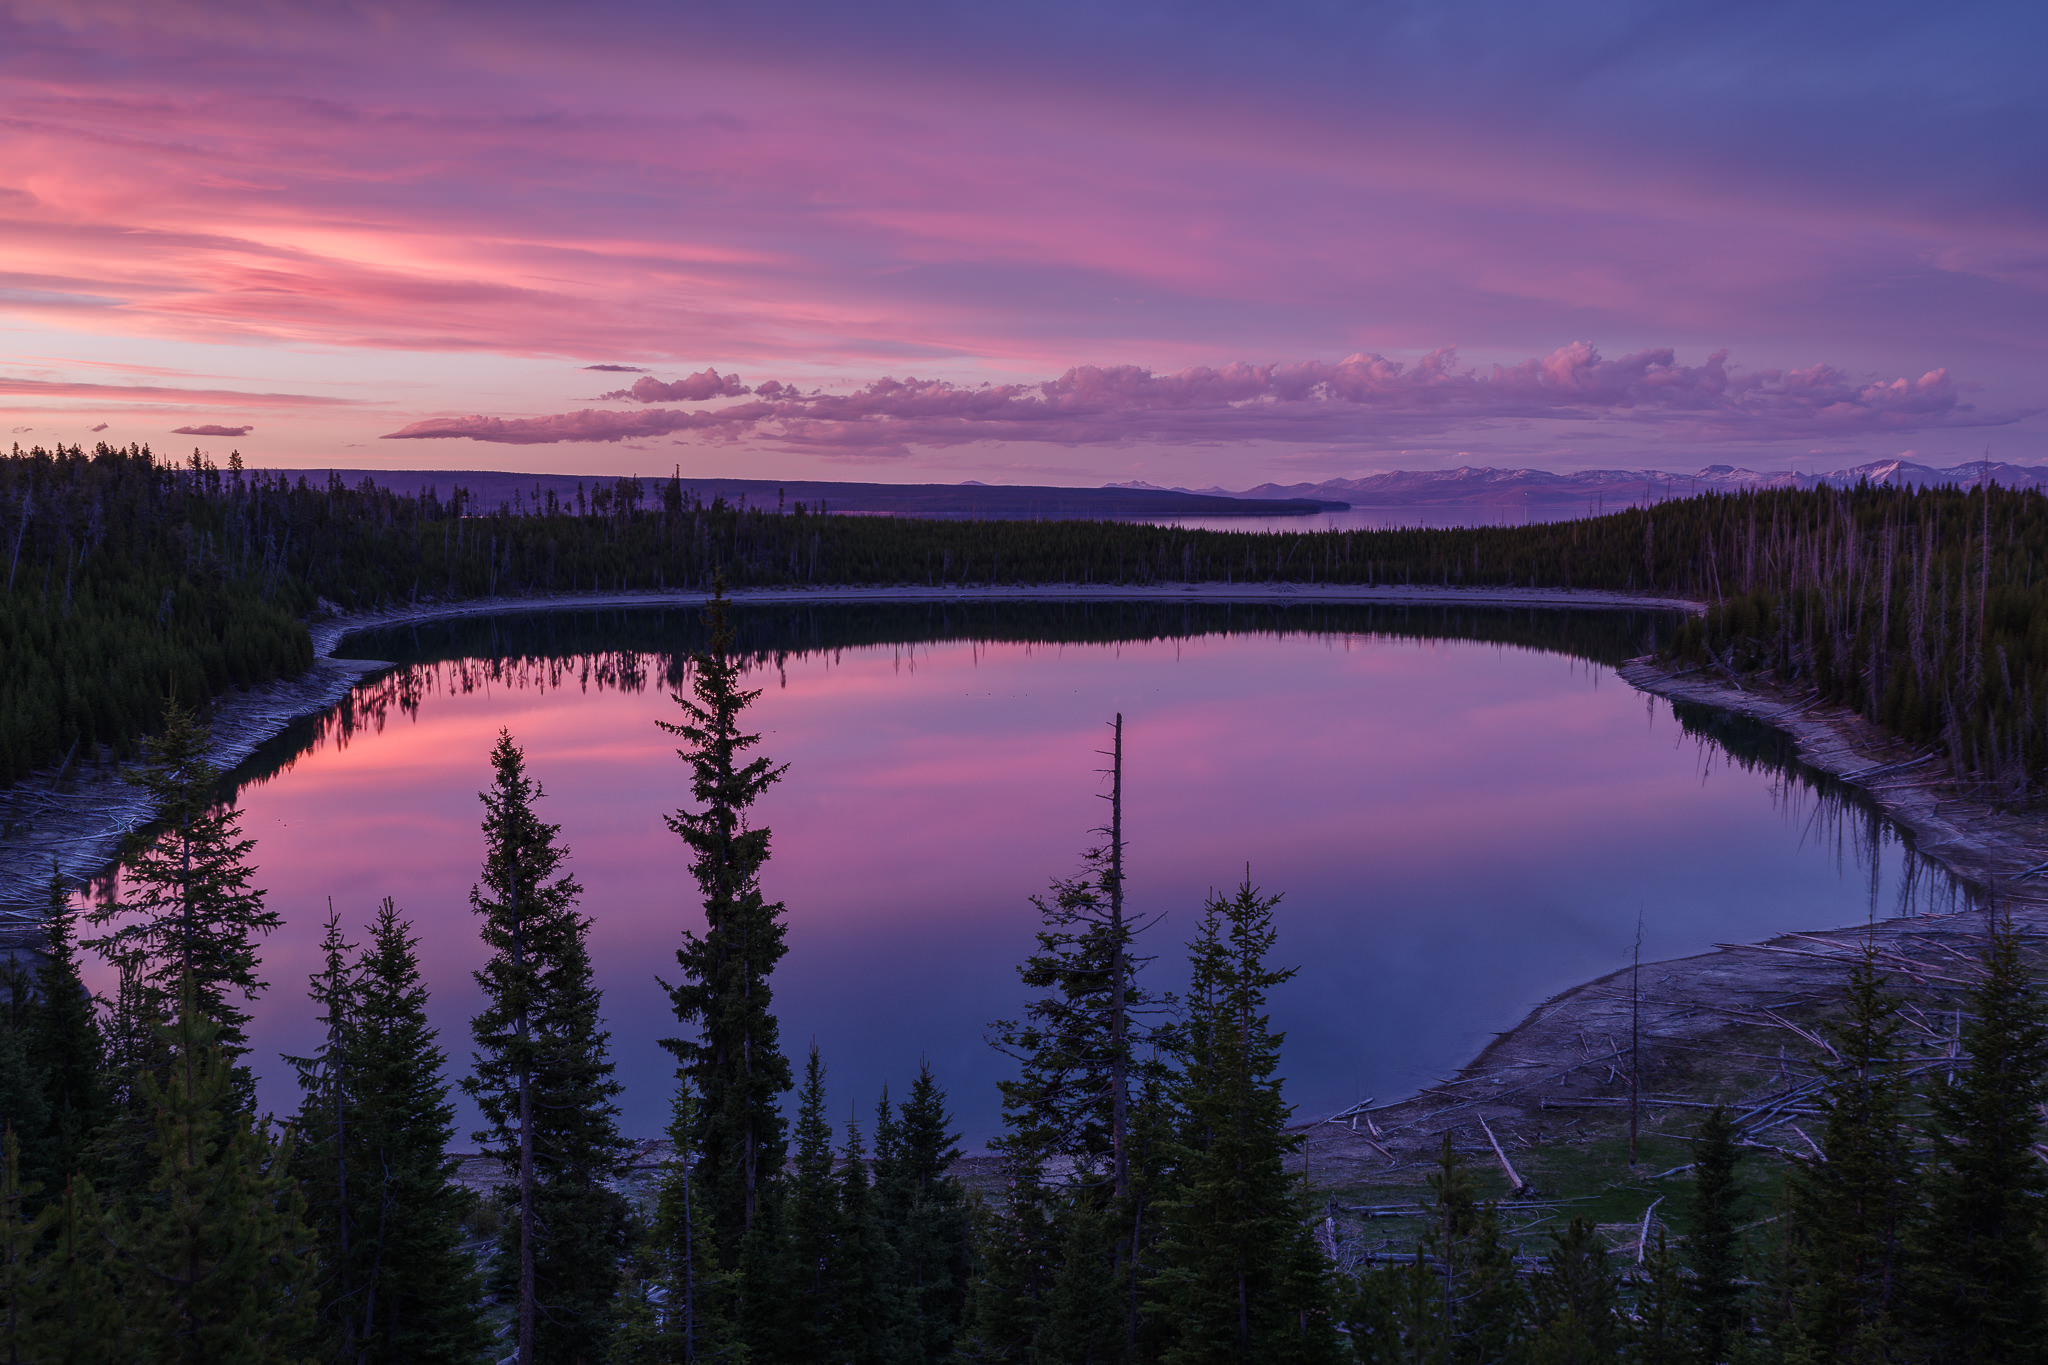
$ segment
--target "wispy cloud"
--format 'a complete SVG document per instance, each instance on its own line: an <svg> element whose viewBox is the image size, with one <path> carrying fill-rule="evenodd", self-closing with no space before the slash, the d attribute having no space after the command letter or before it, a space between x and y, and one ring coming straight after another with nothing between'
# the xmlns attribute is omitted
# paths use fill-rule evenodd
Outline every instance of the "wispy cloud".
<svg viewBox="0 0 2048 1365"><path fill-rule="evenodd" d="M1735 442L2004 424L2025 414L1981 412L1963 401L1945 369L1883 381L1858 380L1831 366L1739 371L1718 351L1696 366L1679 364L1672 349L1651 349L1608 360L1583 341L1512 366L1464 367L1447 347L1409 366L1372 353L1339 360L1195 368L1161 375L1139 366L1076 367L1040 384L964 384L883 377L850 393L806 392L773 379L751 389L752 401L704 410L583 411L531 418L464 417L415 422L385 439L465 438L500 443L607 442L662 435L750 436L789 448L870 456L979 442L1026 442L1078 446L1147 442L1173 445L1226 441L1369 442L1519 420L1614 422ZM648 402L749 393L736 379L708 370L671 385L645 379L621 394Z"/></svg>
<svg viewBox="0 0 2048 1365"><path fill-rule="evenodd" d="M196 436L227 437L242 437L248 435L254 428L250 425L231 426L214 424L201 424L177 427L173 429L173 434Z"/></svg>
<svg viewBox="0 0 2048 1365"><path fill-rule="evenodd" d="M587 365L582 368L587 371L627 373L646 373L645 367L619 364L602 363Z"/></svg>
<svg viewBox="0 0 2048 1365"><path fill-rule="evenodd" d="M39 398L86 398L104 401L121 401L147 404L224 405L283 408L353 406L354 400L323 396L285 393L256 393L239 391L41 380L0 375L0 396Z"/></svg>

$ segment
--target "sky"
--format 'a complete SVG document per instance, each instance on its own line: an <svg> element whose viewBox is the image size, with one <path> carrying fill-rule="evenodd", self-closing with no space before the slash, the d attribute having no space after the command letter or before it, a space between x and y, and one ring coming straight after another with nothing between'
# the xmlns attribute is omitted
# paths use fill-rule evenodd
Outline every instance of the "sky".
<svg viewBox="0 0 2048 1365"><path fill-rule="evenodd" d="M18 444L106 440L271 466L529 470L567 473L1240 487L1450 467L1831 469L1876 460L2048 462L2048 8L2037 4L1372 3L1368 0L757 3L0 3L0 418Z"/></svg>

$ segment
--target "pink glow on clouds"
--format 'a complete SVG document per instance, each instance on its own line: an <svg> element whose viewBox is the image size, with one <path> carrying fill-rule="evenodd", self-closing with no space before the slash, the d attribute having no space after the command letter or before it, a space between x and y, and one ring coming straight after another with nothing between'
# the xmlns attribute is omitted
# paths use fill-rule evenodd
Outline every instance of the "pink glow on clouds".
<svg viewBox="0 0 2048 1365"><path fill-rule="evenodd" d="M986 441L1055 443L1070 446L1147 441L1178 443L1206 440L1352 442L1443 432L1477 423L1537 418L1622 420L1739 440L2008 424L2021 415L1980 413L1961 401L1946 371L1864 385L1823 364L1792 371L1733 371L1719 351L1698 367L1679 365L1668 347L1607 361L1587 342L1512 366L1460 368L1450 347L1432 352L1411 368L1378 355L1355 355L1340 362L1198 367L1164 376L1133 366L1075 368L1045 383L965 386L943 381L882 379L849 394L804 393L772 380L752 391L711 369L667 385L649 377L606 397L652 403L753 392L756 400L713 410L617 412L590 409L539 418L442 418L413 423L385 439L467 439L508 444L609 441L683 433L721 440L749 436L785 447L866 455Z"/></svg>
<svg viewBox="0 0 2048 1365"><path fill-rule="evenodd" d="M719 16L604 4L573 26L539 9L423 4L403 16L348 5L298 12L167 4L14 7L0 19L0 62L12 94L0 132L0 324L54 341L84 366L97 336L373 357L399 352L688 364L725 387L700 395L693 376L621 390L643 402L735 399L732 369L855 390L840 405L877 400L873 376L913 372L967 391L985 377L1014 400L1004 415L924 414L888 440L817 402L715 429L782 458L998 441L1061 444L1042 374L1179 373L1239 357L1424 353L1447 337L1503 365L1589 335L1628 353L1735 351L1775 379L1747 394L1584 397L1588 412L1694 414L1697 443L1954 426L2042 408L2035 360L2048 346L2048 229L2002 147L1930 95L1916 117L1951 120L1916 143L1881 136L1946 36L1915 37L1897 74L1837 79L1864 135L1842 136L1834 114L1766 63L1748 86L1806 116L1756 122L1720 88L1698 90L1697 37L1647 29L1632 48L1585 11L1451 27L1276 12L1233 40L1243 16L1209 8L1164 32L1113 6L1016 28L1003 14L891 6L856 23L797 4ZM513 415L468 379L447 391L360 402L394 418L292 417L265 436L327 447L463 412L500 413L494 441L611 443L705 432L675 416L564 413L577 394L535 395ZM1153 421L1076 419L1082 448L1156 439L1322 441L1317 424L1231 417L1193 434ZM1366 403L1398 439L1404 419L1517 423L1530 414L1406 409L1383 394ZM1872 396L1863 389L1946 369L1987 389L1965 405L1948 389ZM1793 391L1816 356L1837 368L1812 382L1844 398L1818 407ZM1975 78L2004 69L2006 42L1973 53ZM1558 388L1542 388L1534 416L1559 420ZM1579 45L1637 56L1587 64ZM1211 409L1182 405L1188 431Z"/></svg>

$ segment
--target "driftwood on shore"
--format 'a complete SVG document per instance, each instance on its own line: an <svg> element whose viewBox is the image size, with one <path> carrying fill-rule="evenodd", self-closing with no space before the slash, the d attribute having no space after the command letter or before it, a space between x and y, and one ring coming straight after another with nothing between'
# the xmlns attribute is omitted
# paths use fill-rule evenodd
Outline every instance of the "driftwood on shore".
<svg viewBox="0 0 2048 1365"><path fill-rule="evenodd" d="M1341 1124L1304 1125L1305 1162L1327 1183L1370 1182L1429 1160L1448 1133L1455 1148L1479 1156L1529 1151L1573 1136L1571 1115L1617 1114L1635 1106L1673 1132L1689 1133L1711 1101L1692 1087L1678 1093L1659 1086L1663 1078L1712 1079L1723 1088L1743 1144L1793 1159L1811 1156L1811 1141L1798 1126L1815 1118L1819 1084L1809 1060L1830 1048L1811 1018L1838 998L1849 967L1866 957L1908 995L1900 1014L1918 1041L1909 1074L1940 1071L1958 1060L1954 1020L1931 1020L1910 992L1957 993L1973 981L1991 907L2037 943L2048 935L2048 898L2036 877L2048 869L2048 819L1956 794L1940 760L1919 750L1904 753L1860 717L1801 698L1734 690L1694 672L1672 673L1639 659L1621 669L1622 677L1643 690L1752 715L1790 733L1805 765L1845 780L1911 773L1911 782L1888 783L1868 797L1903 833L1915 853L1944 868L1972 895L1955 913L1883 919L1840 930L1789 933L1758 944L1724 944L1698 956L1644 965L1641 991L1631 992L1630 967L1571 989L1537 1006L1457 1075L1401 1101L1371 1106L1371 1141ZM1641 1032L1638 1056L1627 1056L1632 1026ZM1767 1040L1783 1040L1774 1057ZM1631 1079L1645 1087L1631 1098Z"/></svg>

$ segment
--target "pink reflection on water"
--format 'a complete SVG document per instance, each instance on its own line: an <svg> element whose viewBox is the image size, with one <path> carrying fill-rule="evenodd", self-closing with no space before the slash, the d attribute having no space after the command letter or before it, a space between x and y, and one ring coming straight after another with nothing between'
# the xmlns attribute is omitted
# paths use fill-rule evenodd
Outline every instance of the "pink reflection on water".
<svg viewBox="0 0 2048 1365"><path fill-rule="evenodd" d="M1608 671L1557 655L1463 642L1236 636L1108 646L941 645L800 657L755 673L762 751L791 768L759 810L775 837L766 890L788 905L790 953L774 982L788 1051L819 1041L838 1106L905 1082L927 1055L974 1141L994 1131L999 1061L981 1040L984 1023L1019 1006L1012 965L1031 944L1029 895L1072 870L1099 819L1106 718L1125 713L1131 890L1137 912L1164 917L1150 938L1160 985L1170 985L1202 896L1243 876L1284 894L1279 958L1305 968L1274 1007L1288 1039L1289 1095L1309 1112L1403 1091L1453 1068L1551 992L1620 965L1642 909L1651 956L1700 950L1714 941L1856 921L1869 910L1864 874L1810 837L1808 808L1767 777L1719 763ZM630 1133L654 1133L665 1117L671 1064L656 1042L673 1027L660 986L681 929L701 926L681 847L660 817L686 798L685 768L654 721L674 714L665 693L495 683L468 693L433 690L416 713L313 751L242 797L262 882L289 924L264 946L269 992L256 1009L266 1107L294 1108L288 1070L269 1057L315 1045L304 987L329 898L357 926L387 893L416 921L435 1019L456 1071L466 1066L478 951L468 896L482 852L477 796L500 725L522 744L582 880ZM1894 881L1901 855L1891 846L1879 860Z"/></svg>

